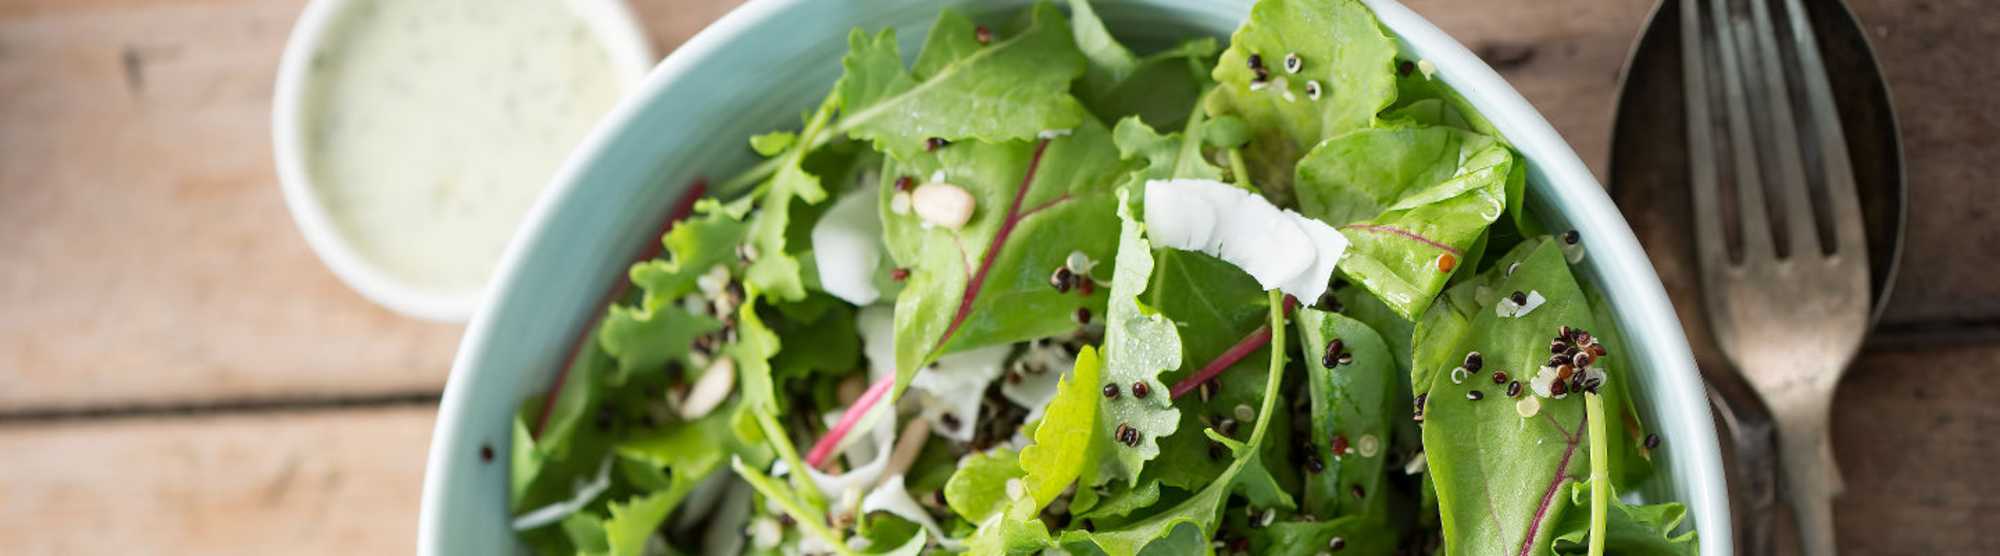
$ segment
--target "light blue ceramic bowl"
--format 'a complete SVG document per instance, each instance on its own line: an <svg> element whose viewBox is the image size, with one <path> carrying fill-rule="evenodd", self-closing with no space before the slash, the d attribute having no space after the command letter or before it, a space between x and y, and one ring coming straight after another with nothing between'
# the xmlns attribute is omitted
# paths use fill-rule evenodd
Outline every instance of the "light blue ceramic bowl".
<svg viewBox="0 0 2000 556"><path fill-rule="evenodd" d="M585 141L543 194L503 259L483 306L466 333L445 391L426 472L419 535L420 554L507 554L522 550L509 528L507 501L511 417L520 400L547 390L578 332L598 311L608 288L623 278L632 253L655 238L652 233L688 184L701 177L726 177L754 162L744 142L750 134L797 126L799 112L814 105L837 78L850 29L896 27L904 54L913 57L939 8L949 6L982 20L1006 17L1029 0L754 0L713 24L672 54ZM1727 500L1709 407L1682 331L1650 263L1611 201L1571 149L1524 99L1478 58L1428 22L1391 0L1370 0L1382 22L1399 36L1406 57L1430 60L1441 78L1462 94L1517 147L1528 161L1529 208L1557 229L1577 228L1592 247L1579 272L1606 291L1628 346L1641 418L1668 440L1656 454L1657 474L1633 495L1648 500L1678 500L1688 505L1706 555L1730 554ZM1099 0L1099 11L1117 35L1142 46L1202 35L1225 38L1247 15L1252 0ZM479 456L485 445L501 456L489 462Z"/></svg>

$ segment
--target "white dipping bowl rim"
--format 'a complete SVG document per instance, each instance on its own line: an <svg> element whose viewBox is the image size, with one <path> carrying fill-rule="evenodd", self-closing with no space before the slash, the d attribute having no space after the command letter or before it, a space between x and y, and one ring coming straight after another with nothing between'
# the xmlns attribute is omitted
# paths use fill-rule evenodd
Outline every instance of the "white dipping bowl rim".
<svg viewBox="0 0 2000 556"><path fill-rule="evenodd" d="M277 72L271 118L276 169L286 205L305 240L320 260L345 284L372 302L402 315L425 320L454 323L467 322L481 305L485 290L491 287L501 267L497 265L482 286L463 288L440 288L415 284L382 269L362 255L333 222L313 183L304 152L304 113L313 60L324 46L329 29L354 0L312 0L304 7L287 41ZM587 25L604 50L622 95L636 91L656 57L645 31L623 0L551 0L564 2Z"/></svg>
<svg viewBox="0 0 2000 556"><path fill-rule="evenodd" d="M519 553L525 549L510 528L508 475L515 413L524 399L548 391L580 333L598 319L606 293L623 277L633 251L659 239L647 236L697 177L720 178L755 161L745 145L748 135L722 137L708 126L798 126L798 112L823 96L839 72L839 64L790 67L802 57L839 56L846 44L816 34L832 26L895 27L907 63L940 8L955 8L977 17L1028 5L1032 0L752 0L716 21L667 57L583 142L538 200L501 260L485 308L468 327L443 394L428 458L418 528L418 554ZM1603 291L1624 340L1638 413L1666 442L1654 454L1655 474L1623 498L1651 502L1670 499L1687 505L1686 524L1699 530L1703 555L1730 556L1733 538L1719 448L1705 390L1678 318L1636 237L1588 168L1534 107L1471 51L1395 0L1362 0L1396 36L1403 57L1432 61L1436 78L1450 85L1514 145L1527 165L1528 207L1553 230L1578 229L1590 251L1574 270ZM1231 30L1246 17L1253 0L1097 0L1095 8L1123 38L1152 31L1143 22ZM787 72L776 82L742 78L772 68ZM481 461L482 449L492 449L492 461Z"/></svg>

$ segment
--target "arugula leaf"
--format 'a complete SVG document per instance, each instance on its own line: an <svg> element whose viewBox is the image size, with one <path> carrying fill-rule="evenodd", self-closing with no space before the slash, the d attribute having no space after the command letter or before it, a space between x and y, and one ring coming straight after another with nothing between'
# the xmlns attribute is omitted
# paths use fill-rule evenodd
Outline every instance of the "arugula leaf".
<svg viewBox="0 0 2000 556"><path fill-rule="evenodd" d="M1085 71L1085 63L1059 9L1045 1L1032 8L1033 22L1019 34L975 50L953 49L949 64L945 54L920 55L920 66L931 73L918 77L904 71L893 30L885 30L871 38L859 29L849 36L850 51L843 62L846 72L836 90L845 102L843 118L835 127L856 138L873 141L877 148L902 161L924 151L926 139L939 138L954 142L974 139L992 144L1033 137L1043 131L1075 128L1089 118L1079 102L1066 93L1070 83ZM972 37L973 25L958 13L946 9L934 26L931 33ZM927 44L964 46L964 42L939 40Z"/></svg>
<svg viewBox="0 0 2000 556"><path fill-rule="evenodd" d="M671 493L660 492L634 498L624 503L612 502L607 509L611 518L603 522L608 554L612 556L641 556L648 542L678 500Z"/></svg>
<svg viewBox="0 0 2000 556"><path fill-rule="evenodd" d="M1159 440L1177 431L1181 414L1169 397L1170 386L1159 378L1161 373L1182 367L1181 337L1175 325L1154 309L1138 301L1153 272L1154 262L1151 244L1145 237L1145 226L1136 220L1129 202L1130 191L1121 189L1118 194L1117 215L1121 224L1108 310L1103 350L1105 380L1083 395L1090 397L1100 396L1096 391L1108 386L1126 393L1098 405L1099 448L1110 455L1102 458L1098 478L1105 481L1123 479L1128 486L1135 486L1145 462L1160 454ZM1117 437L1116 428L1128 428L1136 441L1128 443ZM1152 393L1142 398L1137 394L1142 384Z"/></svg>
<svg viewBox="0 0 2000 556"><path fill-rule="evenodd" d="M1395 526L1380 517L1355 515L1319 522L1279 522L1263 528L1249 529L1246 535L1250 540L1250 552L1261 555L1306 556L1332 553L1333 539L1339 538L1341 547L1338 552L1341 556L1373 555L1388 555L1394 553L1398 543Z"/></svg>
<svg viewBox="0 0 2000 556"><path fill-rule="evenodd" d="M1108 554L1135 554L1157 542L1163 542L1166 547L1187 548L1186 532L1176 531L1190 525L1199 535L1192 539L1196 547L1215 530L1224 504L1232 493L1239 493L1256 505L1288 509L1295 508L1293 501L1277 484L1261 461L1261 446L1267 436L1280 395L1279 388L1283 381L1284 360L1279 356L1273 360L1256 422L1248 442L1237 443L1211 431L1204 431L1231 448L1236 460L1209 484L1189 498L1162 512L1120 528L1095 532L1073 530L1063 534L1062 543L1071 546L1091 543ZM1275 327L1284 323L1283 310L1279 306L1279 294L1270 291L1270 317ZM1272 353L1284 353L1284 335L1280 329L1271 336Z"/></svg>
<svg viewBox="0 0 2000 556"><path fill-rule="evenodd" d="M1502 144L1487 137L1451 128L1405 128L1364 129L1328 139L1299 162L1297 187L1302 213L1336 225L1352 243L1340 269L1409 320L1418 320L1484 231L1506 209L1506 180L1514 165L1513 153Z"/></svg>
<svg viewBox="0 0 2000 556"><path fill-rule="evenodd" d="M1100 315L1105 293L1060 292L1049 286L1049 276L1078 251L1091 260L1108 260L1117 238L1111 186L1123 170L1106 129L1087 119L1069 135L1035 142L959 143L891 163L883 178L937 176L971 194L977 204L972 219L959 229L927 225L914 214L896 214L894 187L882 187L881 208L889 255L909 273L896 303L896 365L899 390L925 364L943 354L1046 337L1074 329L1079 307Z"/></svg>
<svg viewBox="0 0 2000 556"><path fill-rule="evenodd" d="M1610 508L1606 525L1605 553L1623 556L1694 556L1699 554L1698 532L1691 530L1677 536L1673 534L1685 517L1686 507L1674 502L1631 507L1618 498L1614 492L1609 498ZM1589 514L1585 512L1568 512L1555 526L1552 544L1554 554L1571 555L1585 554L1589 527ZM1572 504L1578 507L1588 507L1592 483L1577 482L1572 484L1568 494Z"/></svg>
<svg viewBox="0 0 2000 556"><path fill-rule="evenodd" d="M1393 421L1389 417L1401 402L1395 395L1396 383L1401 381L1385 341L1366 325L1345 316L1312 309L1300 309L1298 316L1301 349L1306 358L1306 380L1312 405L1311 430L1312 457L1321 461L1325 471L1308 475L1304 497L1305 512L1322 517L1357 515L1387 516L1386 462L1389 457ZM1330 367L1322 364L1330 343L1338 340L1351 362ZM1346 440L1345 452L1332 454L1330 444L1335 435ZM1350 489L1358 489L1365 494L1359 500L1350 496Z"/></svg>
<svg viewBox="0 0 2000 556"><path fill-rule="evenodd" d="M1480 311L1444 365L1456 366L1472 350L1482 353L1483 369L1458 383L1450 370L1434 370L1424 413L1423 431L1428 467L1435 480L1444 534L1450 554L1547 553L1554 527L1570 506L1570 499L1559 495L1564 482L1578 480L1587 467L1585 454L1578 449L1586 439L1586 422L1581 395L1562 400L1539 398L1540 410L1529 418L1517 413L1515 401L1489 379L1492 372L1505 372L1524 385L1522 396L1534 396L1525 386L1548 358L1548 343L1562 325L1594 329L1592 311L1556 245L1542 241L1511 276L1502 276L1498 291L1538 292L1547 302L1523 315L1502 318L1497 311ZM1473 391L1483 392L1483 400L1468 399Z"/></svg>
<svg viewBox="0 0 2000 556"><path fill-rule="evenodd" d="M1395 42L1383 33L1372 12L1357 0L1261 0L1252 9L1249 20L1236 31L1212 74L1220 86L1205 102L1209 115L1233 114L1242 117L1255 134L1243 153L1256 173L1251 179L1280 205L1289 201L1295 163L1320 140L1372 125L1377 113L1391 104L1396 95L1392 64L1397 48ZM1265 85L1252 87L1261 75L1247 63L1255 54L1269 77ZM1294 74L1285 69L1287 55L1297 55L1301 70ZM1305 88L1314 81L1322 93L1317 100L1310 98Z"/></svg>

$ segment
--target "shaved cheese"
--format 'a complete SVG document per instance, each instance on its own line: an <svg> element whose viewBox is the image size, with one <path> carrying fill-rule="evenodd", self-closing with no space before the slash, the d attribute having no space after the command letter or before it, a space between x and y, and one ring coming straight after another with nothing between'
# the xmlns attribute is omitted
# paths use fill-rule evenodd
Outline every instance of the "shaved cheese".
<svg viewBox="0 0 2000 556"><path fill-rule="evenodd" d="M1266 198L1248 190L1213 180L1180 179L1148 181L1144 209L1148 235L1158 246L1208 253L1235 265L1254 277L1264 289L1279 289L1300 299L1316 299L1323 294L1348 244L1345 237L1323 222L1272 205Z"/></svg>
<svg viewBox="0 0 2000 556"><path fill-rule="evenodd" d="M903 474L890 476L877 488L862 499L861 510L864 514L879 511L885 511L920 525L931 532L934 538L946 538L945 532L919 503L908 494Z"/></svg>
<svg viewBox="0 0 2000 556"><path fill-rule="evenodd" d="M813 251L821 285L828 293L858 306L868 306L881 296L873 280L881 264L883 228L876 205L877 187L870 185L843 196L815 224L811 232Z"/></svg>

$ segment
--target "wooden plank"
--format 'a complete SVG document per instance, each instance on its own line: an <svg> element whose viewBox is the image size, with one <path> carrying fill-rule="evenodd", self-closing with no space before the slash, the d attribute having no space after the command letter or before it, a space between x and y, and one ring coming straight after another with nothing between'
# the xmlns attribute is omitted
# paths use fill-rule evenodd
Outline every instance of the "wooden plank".
<svg viewBox="0 0 2000 556"><path fill-rule="evenodd" d="M424 406L283 414L236 414L212 417L101 421L0 426L0 553L26 555L112 554L297 555L398 554L413 550L422 476L435 410Z"/></svg>
<svg viewBox="0 0 2000 556"><path fill-rule="evenodd" d="M2000 345L1868 352L1851 368L1837 394L1832 424L1836 454L1848 491L1836 503L1837 530L1842 554L2000 554L2000 537L1987 528L2000 523L2000 507L1991 502L2000 496L2000 476L1992 472L1993 461L2000 452L2000 442L1991 432L2000 429L2000 381L1994 380L1993 370L2000 365Z"/></svg>

